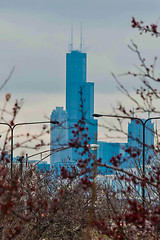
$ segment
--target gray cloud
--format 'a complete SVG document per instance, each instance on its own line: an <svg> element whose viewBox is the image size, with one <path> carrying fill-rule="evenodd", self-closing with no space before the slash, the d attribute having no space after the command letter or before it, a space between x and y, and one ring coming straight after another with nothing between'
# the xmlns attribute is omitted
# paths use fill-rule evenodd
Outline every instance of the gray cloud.
<svg viewBox="0 0 160 240"><path fill-rule="evenodd" d="M128 37L133 30L130 27L130 21L132 16L138 16L139 19L149 19L155 20L159 13L156 13L159 4L157 1L143 0L130 1L126 0L120 1L114 0L80 0L39 0L35 1L31 0L24 1L18 0L6 0L0 3L0 27L1 31L0 40L0 61L1 67L0 76L1 82L9 72L14 65L16 68L15 72L8 86L14 93L21 93L25 92L32 93L36 92L65 93L65 54L68 49L68 42L70 29L70 25L73 19L74 31L74 38L75 48L78 48L79 42L80 23L83 21L85 41L85 49L88 54L88 81L95 81L96 92L105 92L116 91L116 85L111 77L110 72L121 73L126 71L138 60L127 50L127 42L130 38Z"/></svg>
<svg viewBox="0 0 160 240"><path fill-rule="evenodd" d="M25 1L17 0L9 1L11 0L6 0L1 3L1 8L14 9L28 12L29 13L34 11L39 13L46 14L47 12L53 15L55 14L63 17L77 17L77 18L81 17L89 19L89 18L96 19L100 19L112 16L116 17L117 16L122 15L128 11L129 14L136 11L141 12L146 12L150 13L151 11L155 11L156 7L160 4L155 0L140 0L142 1L136 0L135 1L127 0L120 1L114 0L76 0L67 0L69 1L63 0L23 0Z"/></svg>

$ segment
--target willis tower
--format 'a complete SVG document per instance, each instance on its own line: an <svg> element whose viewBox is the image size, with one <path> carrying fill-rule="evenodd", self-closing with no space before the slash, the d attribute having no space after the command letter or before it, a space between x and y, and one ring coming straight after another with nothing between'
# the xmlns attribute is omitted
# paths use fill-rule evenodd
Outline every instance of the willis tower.
<svg viewBox="0 0 160 240"><path fill-rule="evenodd" d="M90 144L97 143L97 120L93 119L92 115L94 112L94 82L87 82L87 54L82 51L82 38L81 36L80 50L73 50L73 41L71 40L70 48L70 52L66 54L66 110L63 110L63 107L56 107L56 110L53 110L51 117L51 120L57 120L60 122L64 123L65 127L61 126L57 129L51 129L51 149L55 149L55 145L57 147L65 143L67 146L67 142L72 138L72 131L74 127L74 124L76 124L82 116L80 109L80 105L84 104L83 105L83 110L85 119L89 134L90 140ZM55 154L51 155L51 164L53 165L54 163L61 162L65 159L66 162L68 158L73 162L79 157L77 153L76 155L74 148L69 150L65 150L63 154L59 154L59 156ZM58 136L58 134L62 136L61 140ZM59 144L57 141L59 138ZM79 93L82 92L82 95Z"/></svg>

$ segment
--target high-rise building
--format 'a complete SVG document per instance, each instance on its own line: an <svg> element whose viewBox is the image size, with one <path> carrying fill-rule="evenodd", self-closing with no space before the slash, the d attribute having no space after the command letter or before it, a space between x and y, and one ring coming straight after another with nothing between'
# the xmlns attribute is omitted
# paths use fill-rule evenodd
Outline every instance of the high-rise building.
<svg viewBox="0 0 160 240"><path fill-rule="evenodd" d="M128 125L128 144L133 147L141 148L142 150L143 140L143 126L141 122L137 120L132 119L130 123ZM145 128L145 143L148 148L154 145L154 123L150 122L152 121L150 120L146 123ZM142 119L143 123L145 120L146 119Z"/></svg>
<svg viewBox="0 0 160 240"><path fill-rule="evenodd" d="M77 119L81 118L81 114L79 110L81 105L80 90L82 90L83 104L84 110L86 113L85 118L91 118L93 119L92 115L94 111L94 83L92 82L87 82L86 80L87 66L87 54L79 51L70 51L72 52L66 54L66 109L68 113L69 119Z"/></svg>
<svg viewBox="0 0 160 240"><path fill-rule="evenodd" d="M51 121L57 120L60 123L59 126L54 125L51 123L50 143L51 148L51 154L50 159L51 165L61 162L61 159L68 161L68 157L71 157L71 153L69 149L63 150L68 144L68 116L67 111L62 108L64 107L56 107L56 110L53 110L51 115L50 117Z"/></svg>
<svg viewBox="0 0 160 240"><path fill-rule="evenodd" d="M82 117L82 111L80 109L83 104L83 116L86 120L86 125L88 128L88 132L90 139L90 143L97 143L97 121L91 116L94 112L94 82L87 82L87 54L80 51L71 49L71 52L66 54L66 110L61 109L61 115L60 113L60 109L53 110L51 117L52 120L57 120L62 123L64 120L63 116L65 115L66 125L67 123L67 129L63 133L65 139L65 143L70 141L73 136L72 129L73 131L74 126ZM51 157L51 164L62 161L66 158L66 154L58 155L57 156L53 154L53 157ZM76 153L74 148L69 153L67 157L74 161L80 156ZM52 137L58 139L58 134L60 134L59 130L54 131L54 127L53 130L51 129L51 148L53 148L53 141ZM57 116L56 118L56 114L58 114Z"/></svg>
<svg viewBox="0 0 160 240"><path fill-rule="evenodd" d="M86 81L86 53L82 53L78 51L72 51L71 53L67 53L66 56L66 109L68 113L69 119L76 119L80 118L80 114L79 109L81 103L80 102L80 96L79 92L81 87L85 87Z"/></svg>
<svg viewBox="0 0 160 240"><path fill-rule="evenodd" d="M121 154L121 167L126 168L134 168L137 166L142 166L143 158L143 126L141 122L135 119L131 119L131 120L128 124L128 137L127 142L122 143L118 143L106 142L98 141L99 148L98 149L98 157L102 158L102 162L103 162L109 165L111 164L110 161L112 157ZM154 123L150 120L146 123L145 128L145 154L146 164L147 164L150 157L153 157L154 135ZM131 152L137 153L138 150L139 151L139 155L138 153L135 158L130 156L130 154L126 150L130 148L131 146ZM102 174L105 174L105 168L100 168ZM146 119L142 119L143 123ZM110 174L110 171L108 171L108 174Z"/></svg>
<svg viewBox="0 0 160 240"><path fill-rule="evenodd" d="M135 167L135 163L138 164L136 163L142 164L143 145L143 131L145 131L145 141L144 139L145 145L145 153L146 165L150 158L153 158L154 152L153 154L154 138L154 123L150 120L145 124L145 128L143 130L143 126L141 122L137 120L132 119L130 123L128 125L128 146L126 147L131 147L133 151L137 149L140 151L140 155L135 158L137 159L133 159L132 162L133 162L132 167ZM147 119L142 119L143 122L147 121L145 120Z"/></svg>
<svg viewBox="0 0 160 240"><path fill-rule="evenodd" d="M83 105L83 111L84 117L86 120L86 124L89 130L89 134L91 139L89 143L96 143L97 141L97 120L93 119L92 115L94 112L94 83L92 82L87 82L86 76L87 70L87 54L80 51L70 51L72 52L66 54L66 109L68 114L69 138L70 140L72 137L72 131L71 131L74 126L78 121L78 120L82 118L82 113L80 110L80 105ZM72 155L75 156L75 154Z"/></svg>

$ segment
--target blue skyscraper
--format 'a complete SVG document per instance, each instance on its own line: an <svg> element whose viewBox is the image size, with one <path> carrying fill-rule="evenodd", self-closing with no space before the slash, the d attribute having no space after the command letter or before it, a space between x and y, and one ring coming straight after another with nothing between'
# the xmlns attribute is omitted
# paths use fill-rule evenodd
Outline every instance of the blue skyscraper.
<svg viewBox="0 0 160 240"><path fill-rule="evenodd" d="M128 123L128 132L127 136L128 136L127 142L121 143L104 142L98 141L99 146L98 151L98 157L101 157L103 162L110 165L110 161L112 157L118 155L118 154L122 154L121 163L121 167L126 168L134 168L137 166L142 166L143 156L142 157L143 151L143 126L141 122L137 120L133 119ZM148 163L149 157L153 157L154 136L154 123L150 120L146 123L145 130L145 154L146 164ZM128 154L126 150L130 148L131 146L131 151L136 153L138 151L141 153L135 156L135 158L131 157L129 153ZM101 172L103 175L103 168L101 168ZM142 119L143 123L146 119Z"/></svg>
<svg viewBox="0 0 160 240"><path fill-rule="evenodd" d="M143 143L143 126L141 122L132 119L130 123L128 125L128 147L131 147L139 150L141 154L140 153L139 159L136 160L140 163L138 164L142 164ZM153 158L154 152L153 154L154 139L154 123L150 120L146 123L145 128L145 155L146 163L147 165L147 159L148 161L150 157ZM142 119L142 120L144 123L146 119ZM135 167L134 164L133 167Z"/></svg>
<svg viewBox="0 0 160 240"><path fill-rule="evenodd" d="M90 139L91 144L97 143L97 120L92 117L92 115L94 112L94 82L87 82L86 76L87 70L87 54L82 52L83 51L73 50L72 47L70 52L66 54L66 111L61 109L62 112L65 111L65 116L67 116L67 131L65 130L63 134L64 139L66 144L66 138L69 142L73 136L72 131L75 125L82 117L82 113L80 110L80 105L83 105L83 116L86 121L86 125L88 128L88 132ZM65 159L71 159L72 162L76 160L79 156L75 151L74 147L71 152L68 151L69 156L65 156ZM53 165L56 162L60 162L64 160L64 154L59 155L50 158ZM54 132L54 128L51 132L51 139L58 139L59 129ZM51 117L52 120L55 119L56 113L58 109L56 111L54 110ZM58 121L62 122L65 120L60 118L63 114L58 114ZM55 148L54 147L52 141L51 142L51 149Z"/></svg>
<svg viewBox="0 0 160 240"><path fill-rule="evenodd" d="M73 126L75 125L82 116L82 112L80 112L80 105L83 105L83 110L84 116L86 120L86 124L89 129L89 134L91 139L90 143L96 143L97 141L97 120L93 119L92 115L94 112L94 83L92 82L87 82L86 78L87 66L87 54L80 51L70 51L72 52L66 54L66 108L68 115L68 125L71 130ZM72 132L73 131L69 130L69 139L73 138L72 137ZM80 92L82 92L82 95L80 95Z"/></svg>
<svg viewBox="0 0 160 240"><path fill-rule="evenodd" d="M82 53L78 51L72 51L71 53L67 53L66 56L66 109L68 113L69 119L78 119L80 118L80 114L79 110L80 106L80 93L79 95L80 88L85 88L86 82L86 57L87 57L86 53Z"/></svg>
<svg viewBox="0 0 160 240"><path fill-rule="evenodd" d="M51 152L50 159L51 165L57 164L57 163L61 162L61 159L65 160L63 161L68 161L68 158L71 157L71 150L69 149L64 150L65 149L64 148L68 146L68 116L67 111L62 108L64 107L56 107L56 109L52 111L50 118L53 122L55 119L60 122L60 125L58 127L52 124L51 125L51 133L50 138ZM60 149L64 149L62 150Z"/></svg>
<svg viewBox="0 0 160 240"><path fill-rule="evenodd" d="M94 111L94 83L92 82L87 82L86 80L87 64L87 54L79 51L71 51L71 53L67 53L66 56L66 109L68 113L69 119L79 119L81 118L81 114L79 110L80 109L80 105L83 104L85 114L85 118L89 119L93 119L92 115ZM82 90L83 103L81 103L80 96L80 90Z"/></svg>
<svg viewBox="0 0 160 240"><path fill-rule="evenodd" d="M128 125L128 144L133 147L137 147L138 149L142 149L143 141L143 126L141 122L136 120L132 119L130 123ZM150 120L146 123L145 130L145 143L148 148L154 145L154 123L150 122L152 121ZM143 123L145 120L146 119L142 119Z"/></svg>

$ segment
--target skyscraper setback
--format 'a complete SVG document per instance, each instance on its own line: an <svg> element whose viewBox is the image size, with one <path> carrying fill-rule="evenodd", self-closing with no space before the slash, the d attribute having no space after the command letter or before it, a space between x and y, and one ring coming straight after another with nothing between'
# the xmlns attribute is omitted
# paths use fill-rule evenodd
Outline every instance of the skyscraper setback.
<svg viewBox="0 0 160 240"><path fill-rule="evenodd" d="M80 105L83 105L83 111L90 138L90 143L97 143L97 120L93 119L92 115L94 112L94 82L87 82L87 54L81 51L71 49L71 52L66 54L66 109L65 114L62 114L62 108L57 108L52 112L51 119L52 120L56 119L61 122L68 121L66 122L64 132L66 132L66 126L67 128L67 134L62 134L65 139L65 143L67 144L66 140L68 137L68 142L72 137L72 131L74 127L74 124L76 124L82 116L82 112L80 110ZM51 149L55 149L54 145L59 138L58 133L59 131L54 132L54 129L51 129ZM70 158L73 162L79 155L74 152L73 148L72 151L68 152L68 157L66 153L65 159ZM53 154L51 157L51 164L57 162L56 156ZM58 158L58 162L64 161L61 156L59 160ZM68 119L66 120L66 112L68 115ZM56 116L61 116L61 118L57 119ZM61 110L61 114L57 112ZM62 116L65 116L64 120ZM63 156L64 159L64 153Z"/></svg>
<svg viewBox="0 0 160 240"><path fill-rule="evenodd" d="M79 51L72 51L71 53L67 53L66 56L66 109L68 113L69 119L77 119L81 118L79 109L81 104L80 93L79 94L81 88L82 91L83 103L84 110L86 114L85 118L91 119L94 111L94 83L92 82L87 82L86 79L87 59L87 54Z"/></svg>

